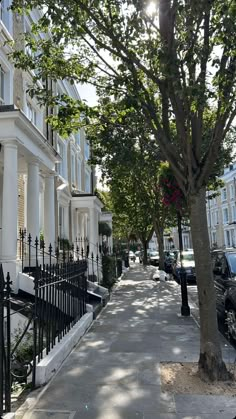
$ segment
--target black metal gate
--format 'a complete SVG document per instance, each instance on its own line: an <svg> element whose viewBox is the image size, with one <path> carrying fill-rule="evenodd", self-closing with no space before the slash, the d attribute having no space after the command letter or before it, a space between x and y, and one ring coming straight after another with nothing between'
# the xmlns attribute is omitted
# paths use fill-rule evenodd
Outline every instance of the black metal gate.
<svg viewBox="0 0 236 419"><path fill-rule="evenodd" d="M10 277L8 272L5 282L2 265L1 263L0 268L0 418L5 410L7 412L11 410L11 375L10 371L11 365L11 341L10 318L10 290L11 292L10 283Z"/></svg>

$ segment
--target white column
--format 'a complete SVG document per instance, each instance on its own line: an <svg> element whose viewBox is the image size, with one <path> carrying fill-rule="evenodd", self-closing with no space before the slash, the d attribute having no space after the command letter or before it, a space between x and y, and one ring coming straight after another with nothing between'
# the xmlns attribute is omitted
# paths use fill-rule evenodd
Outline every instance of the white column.
<svg viewBox="0 0 236 419"><path fill-rule="evenodd" d="M28 164L28 169L27 192L27 234L31 234L32 239L32 243L34 246L35 239L37 236L39 240L39 228L40 230L39 223L39 165L37 161L33 161Z"/></svg>
<svg viewBox="0 0 236 419"><path fill-rule="evenodd" d="M3 180L2 203L2 228L1 232L2 244L2 258L4 274L8 272L10 273L10 277L13 283L12 287L16 293L19 287L18 281L16 261L17 257L17 232L18 198L18 170L17 163L18 155L17 144L13 141L4 142Z"/></svg>
<svg viewBox="0 0 236 419"><path fill-rule="evenodd" d="M79 234L78 230L79 216L79 215L77 207L74 212L74 224L73 235L74 233L73 238L74 243L77 237L78 239L78 234Z"/></svg>
<svg viewBox="0 0 236 419"><path fill-rule="evenodd" d="M69 206L65 207L64 208L64 229L63 227L64 235L65 237L63 238L69 239Z"/></svg>
<svg viewBox="0 0 236 419"><path fill-rule="evenodd" d="M82 235L82 219L83 215L82 214L78 212L78 224L77 235L77 239L80 239Z"/></svg>
<svg viewBox="0 0 236 419"><path fill-rule="evenodd" d="M90 252L92 252L95 254L97 253L98 235L98 216L97 212L94 208L90 208L89 211L89 236L90 248Z"/></svg>
<svg viewBox="0 0 236 419"><path fill-rule="evenodd" d="M44 186L43 181L41 177L39 177L39 216L40 224L39 222L40 231L44 232Z"/></svg>
<svg viewBox="0 0 236 419"><path fill-rule="evenodd" d="M82 237L85 238L87 237L88 239L89 235L89 221L88 214L84 214L83 226L82 233Z"/></svg>
<svg viewBox="0 0 236 419"><path fill-rule="evenodd" d="M68 148L68 144L66 140L63 144L63 153L62 170L62 175L67 181L68 179L68 167L67 158Z"/></svg>
<svg viewBox="0 0 236 419"><path fill-rule="evenodd" d="M51 175L45 178L44 204L44 234L45 246L46 246L45 250L48 251L49 245L51 244L54 251L55 245L55 211L54 188L54 177L55 176Z"/></svg>
<svg viewBox="0 0 236 419"><path fill-rule="evenodd" d="M17 162L17 144L12 141L4 143L4 157L3 180L3 189L2 212L2 257L3 261L15 261L17 253L17 225L18 203L18 185ZM12 278L13 281L16 278Z"/></svg>

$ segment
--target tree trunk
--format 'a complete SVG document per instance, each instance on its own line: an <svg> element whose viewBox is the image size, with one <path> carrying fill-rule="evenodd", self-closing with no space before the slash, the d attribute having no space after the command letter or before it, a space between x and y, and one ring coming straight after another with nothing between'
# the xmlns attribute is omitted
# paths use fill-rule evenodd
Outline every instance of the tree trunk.
<svg viewBox="0 0 236 419"><path fill-rule="evenodd" d="M212 269L207 222L205 192L205 188L202 188L197 195L190 197L190 219L193 244L196 266L196 273L198 292L200 323L200 346L199 371L202 378L213 380L225 380L230 376L222 359L222 355L217 322L216 305L216 300Z"/></svg>
<svg viewBox="0 0 236 419"><path fill-rule="evenodd" d="M159 259L159 268L160 270L164 270L165 269L165 265L164 261L165 259L164 248L163 231L155 230L156 234L158 243Z"/></svg>
<svg viewBox="0 0 236 419"><path fill-rule="evenodd" d="M147 250L148 242L146 241L144 241L142 242L143 246L143 252L144 250L143 259L143 265L147 265Z"/></svg>

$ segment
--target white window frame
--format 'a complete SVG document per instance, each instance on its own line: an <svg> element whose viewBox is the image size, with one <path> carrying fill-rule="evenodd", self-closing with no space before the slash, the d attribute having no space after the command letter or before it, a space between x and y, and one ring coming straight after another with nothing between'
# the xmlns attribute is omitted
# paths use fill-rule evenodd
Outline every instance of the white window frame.
<svg viewBox="0 0 236 419"><path fill-rule="evenodd" d="M90 146L87 140L85 140L85 148L84 153L85 161L88 161L90 156Z"/></svg>
<svg viewBox="0 0 236 419"><path fill-rule="evenodd" d="M215 222L214 224L214 211L211 211L210 215L211 217L211 226L214 226Z"/></svg>
<svg viewBox="0 0 236 419"><path fill-rule="evenodd" d="M216 231L213 231L212 234L212 244L217 244L217 236Z"/></svg>
<svg viewBox="0 0 236 419"><path fill-rule="evenodd" d="M2 89L3 87L3 91L4 97L1 97L0 105L1 104L6 104L4 105L12 104L13 102L13 67L10 63L6 58L6 57L1 49L0 50L0 65L2 70L4 74L4 79Z"/></svg>
<svg viewBox="0 0 236 419"><path fill-rule="evenodd" d="M63 161L59 162L57 164L57 172L62 178L63 176L63 163L61 162L63 162L64 154L64 146L63 142L59 139L58 138L57 145L57 152L60 156L62 160Z"/></svg>
<svg viewBox="0 0 236 419"><path fill-rule="evenodd" d="M226 247L230 247L231 245L231 237L230 230L226 229L228 230L224 230L224 239L225 245Z"/></svg>
<svg viewBox="0 0 236 419"><path fill-rule="evenodd" d="M231 229L230 231L231 241L231 246L234 247L235 247L235 229Z"/></svg>
<svg viewBox="0 0 236 419"><path fill-rule="evenodd" d="M71 182L74 186L76 185L76 181L75 166L75 155L72 151L71 156Z"/></svg>
<svg viewBox="0 0 236 419"><path fill-rule="evenodd" d="M77 182L78 190L82 190L82 164L80 159L78 159L77 168Z"/></svg>
<svg viewBox="0 0 236 419"><path fill-rule="evenodd" d="M234 204L232 205L231 206L231 220L232 222L236 221L236 205Z"/></svg>
<svg viewBox="0 0 236 419"><path fill-rule="evenodd" d="M37 126L37 121L38 117L37 115L37 111L32 102L27 99L26 100L26 115L30 122L36 126Z"/></svg>
<svg viewBox="0 0 236 419"><path fill-rule="evenodd" d="M86 171L85 174L85 191L86 193L90 193L91 191L91 175L90 173Z"/></svg>
<svg viewBox="0 0 236 419"><path fill-rule="evenodd" d="M233 200L234 198L235 193L234 188L235 190L234 185L235 184L230 184L230 199Z"/></svg>
<svg viewBox="0 0 236 419"><path fill-rule="evenodd" d="M12 0L1 0L0 3L0 20L3 24L6 29L7 29L8 33L12 34L12 24L13 26L12 19L12 14L11 10L8 10L9 5L10 7L11 1Z"/></svg>
<svg viewBox="0 0 236 419"><path fill-rule="evenodd" d="M228 224L229 222L229 212L228 207L224 207L223 209L222 207L222 216L223 224ZM227 212L227 220L225 219L225 215L223 214L226 214Z"/></svg>
<svg viewBox="0 0 236 419"><path fill-rule="evenodd" d="M223 202L227 201L227 189L225 186L223 189L222 187L221 194L221 201Z"/></svg>
<svg viewBox="0 0 236 419"><path fill-rule="evenodd" d="M77 131L74 135L76 144L80 147L81 143L81 138L80 131Z"/></svg>

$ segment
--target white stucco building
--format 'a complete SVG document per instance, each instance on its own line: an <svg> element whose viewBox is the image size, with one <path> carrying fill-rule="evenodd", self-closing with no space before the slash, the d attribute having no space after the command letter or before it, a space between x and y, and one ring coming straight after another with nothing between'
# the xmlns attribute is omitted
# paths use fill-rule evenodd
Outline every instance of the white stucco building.
<svg viewBox="0 0 236 419"><path fill-rule="evenodd" d="M209 238L211 247L215 248L218 247L236 247L236 161L228 167L224 169L224 174L220 178L224 183L223 187L219 191L218 195L211 199L207 199L211 196L211 192L207 192L207 198L206 202L208 223Z"/></svg>
<svg viewBox="0 0 236 419"><path fill-rule="evenodd" d="M47 249L50 243L55 251L59 238L75 242L77 238L86 237L90 246L90 251L97 251L99 242L98 227L102 205L98 198L93 194L95 186L95 178L92 170L88 163L90 149L83 128L63 141L44 120L48 110L39 107L37 101L28 96L27 87L31 80L31 74L15 68L8 58L10 47L5 41L19 40L21 32L30 30L31 22L39 18L39 11L34 11L28 16L16 16L7 10L11 0L5 0L1 2L0 13L0 166L0 260L3 264L5 272L9 271L13 284L13 288L17 292L20 286L18 273L22 270L19 258L19 230L22 229L32 236L32 242L40 235L44 237ZM76 87L65 81L59 81L52 86L58 93L66 93L75 99L79 99L79 93Z"/></svg>

